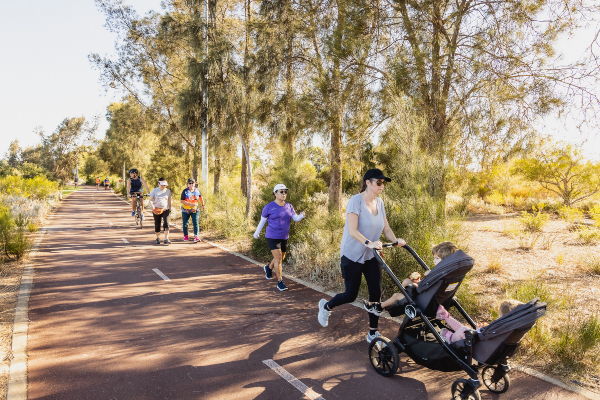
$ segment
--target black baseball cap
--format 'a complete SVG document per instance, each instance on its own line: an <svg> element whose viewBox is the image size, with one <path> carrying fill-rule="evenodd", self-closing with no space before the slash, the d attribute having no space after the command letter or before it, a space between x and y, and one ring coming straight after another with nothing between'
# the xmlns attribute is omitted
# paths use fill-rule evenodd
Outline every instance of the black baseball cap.
<svg viewBox="0 0 600 400"><path fill-rule="evenodd" d="M187 180L188 185L190 183L195 183L194 179L190 178Z"/></svg>
<svg viewBox="0 0 600 400"><path fill-rule="evenodd" d="M391 178L384 176L383 172L379 169L374 168L376 169L371 169L366 172L363 178L363 182L364 181L372 179L378 179L376 180L382 179L388 182L391 182Z"/></svg>

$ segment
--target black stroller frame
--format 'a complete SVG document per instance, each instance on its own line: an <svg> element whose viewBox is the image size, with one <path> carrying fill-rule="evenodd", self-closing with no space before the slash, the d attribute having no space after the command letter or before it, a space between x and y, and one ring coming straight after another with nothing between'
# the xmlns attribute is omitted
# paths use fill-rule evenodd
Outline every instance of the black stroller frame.
<svg viewBox="0 0 600 400"><path fill-rule="evenodd" d="M448 279L461 279L444 302L446 310L453 306L473 329L465 330L465 339L459 343L447 343L435 328L445 327L443 323L435 318L435 312L430 309L422 310L417 303L415 292L417 288L411 286L404 288L399 280L384 261L382 251L374 249L375 256L385 271L403 294L405 298L395 307L402 307L402 312L398 312L397 315L405 314L397 335L392 341L381 336L372 341L369 347L369 356L372 365L378 373L384 376L391 376L396 373L399 363L399 352L405 352L416 362L429 368L447 372L464 370L469 376L469 380L457 379L452 386L452 399L459 399L480 400L479 389L482 384L479 378L479 368L482 367L483 382L488 389L495 393L503 393L508 390L510 382L507 374L510 370L508 359L516 350L518 344L507 345L499 352L494 352L484 363L473 358L473 344L481 338L475 323L459 303L454 295L466 273L460 275L464 269L471 269L472 265L456 269L457 275ZM419 362L411 355L409 347L418 341L418 337L412 343L403 343L402 338L406 329L421 329L420 333L432 334L435 339L430 341L439 351L438 343L443 348L445 361L449 355L453 362L447 362L443 365L425 364L433 360ZM408 244L402 247L410 253L425 271L432 271L413 249ZM523 329L529 330L537 318L545 313L545 304L540 303L543 310L538 312L532 322ZM517 342L526 331L519 330L517 337ZM386 243L382 247L391 247L396 243ZM506 337L511 335L513 331L506 330ZM465 256L464 260L473 260L465 254L460 252ZM434 302L433 297L428 302L429 306ZM434 317L427 317L426 312ZM494 364L487 364L491 359ZM387 309L391 312L393 306Z"/></svg>

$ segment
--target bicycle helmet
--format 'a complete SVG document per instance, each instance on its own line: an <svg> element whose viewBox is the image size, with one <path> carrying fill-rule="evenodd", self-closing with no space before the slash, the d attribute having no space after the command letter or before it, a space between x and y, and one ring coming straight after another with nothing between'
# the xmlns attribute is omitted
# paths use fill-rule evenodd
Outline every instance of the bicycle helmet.
<svg viewBox="0 0 600 400"><path fill-rule="evenodd" d="M139 174L138 170L134 168L135 169L130 169L129 171L130 175L131 173L135 173L135 174L139 175Z"/></svg>

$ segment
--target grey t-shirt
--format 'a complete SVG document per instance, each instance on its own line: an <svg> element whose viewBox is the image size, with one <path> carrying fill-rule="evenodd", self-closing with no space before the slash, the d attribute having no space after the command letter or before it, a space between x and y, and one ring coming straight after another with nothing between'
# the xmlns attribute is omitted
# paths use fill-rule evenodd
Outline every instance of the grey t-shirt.
<svg viewBox="0 0 600 400"><path fill-rule="evenodd" d="M168 207L168 199L171 198L171 193L169 189L165 189L165 191L161 191L159 187L155 188L150 192L149 196L154 198L153 203L154 207L160 209L164 209Z"/></svg>
<svg viewBox="0 0 600 400"><path fill-rule="evenodd" d="M368 209L361 195L358 194L350 198L346 207L346 214L353 213L358 215L358 223L357 230L370 241L375 241L379 240L385 225L385 211L383 201L378 197L376 197L377 207L377 215L373 215ZM349 234L349 227L346 219L341 245L340 256L344 256L355 262L362 263L374 257L373 250L365 246L365 244L358 241Z"/></svg>

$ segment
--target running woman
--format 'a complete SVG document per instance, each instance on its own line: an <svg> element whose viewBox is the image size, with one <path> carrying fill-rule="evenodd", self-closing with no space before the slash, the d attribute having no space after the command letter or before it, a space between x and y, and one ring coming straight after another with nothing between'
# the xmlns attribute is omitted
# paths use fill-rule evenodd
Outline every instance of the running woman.
<svg viewBox="0 0 600 400"><path fill-rule="evenodd" d="M277 287L281 292L288 289L284 283L282 277L282 262L286 253L291 221L292 219L297 222L301 220L305 217L305 211L298 215L291 204L285 201L289 189L283 184L277 184L273 190L273 195L276 199L264 206L261 217L261 220L254 234L254 239L258 238L263 227L268 221L265 237L268 245L273 255L273 259L270 264L264 266L265 275L266 279L272 279L273 270L278 280Z"/></svg>
<svg viewBox="0 0 600 400"><path fill-rule="evenodd" d="M163 222L164 238L164 244L170 244L169 235L169 216L171 208L171 203L172 201L170 189L167 189L168 183L162 176L158 182L158 187L153 189L149 196L150 203L152 210L155 224L156 244L160 244L160 229L161 221Z"/></svg>
<svg viewBox="0 0 600 400"><path fill-rule="evenodd" d="M328 302L324 299L320 300L319 305L318 321L325 328L328 324L328 319L333 308L345 304L353 302L357 297L361 283L362 275L365 276L369 294L369 301L380 302L382 287L382 267L374 257L373 249L382 249L382 244L379 240L382 233L392 242L397 242L397 246L404 246L405 242L403 239L397 239L389 226L385 213L383 201L378 197L382 192L386 183L392 181L378 169L370 169L364 174L361 192L349 199L346 209L346 220L341 245L341 270L345 285L345 292L337 294ZM379 316L369 313L369 331L366 339L369 343L377 337L381 336L378 331Z"/></svg>
<svg viewBox="0 0 600 400"><path fill-rule="evenodd" d="M106 177L104 181L105 190L108 190L110 186L110 181L108 177Z"/></svg>
<svg viewBox="0 0 600 400"><path fill-rule="evenodd" d="M95 181L96 183L97 190L99 190L100 180L99 176L97 176Z"/></svg>
<svg viewBox="0 0 600 400"><path fill-rule="evenodd" d="M187 188L183 190L181 195L182 215L182 225L184 236L184 241L188 241L188 230L189 220L192 219L194 234L194 244L200 241L198 236L199 230L199 223L198 200L202 206L203 210L205 209L204 201L200 192L195 186L195 181L191 177L187 182Z"/></svg>
<svg viewBox="0 0 600 400"><path fill-rule="evenodd" d="M132 212L131 216L135 216L136 208L136 196L133 196L138 193L143 194L143 190L142 185L144 186L147 192L151 192L150 191L147 184L144 179L140 177L137 169L132 169L129 171L130 177L127 181L127 189L128 197L132 197ZM142 200L142 216L141 214L142 220L146 220L143 213L144 207L144 203Z"/></svg>
<svg viewBox="0 0 600 400"><path fill-rule="evenodd" d="M76 189L78 185L78 178L77 175L74 179L74 185Z"/></svg>

